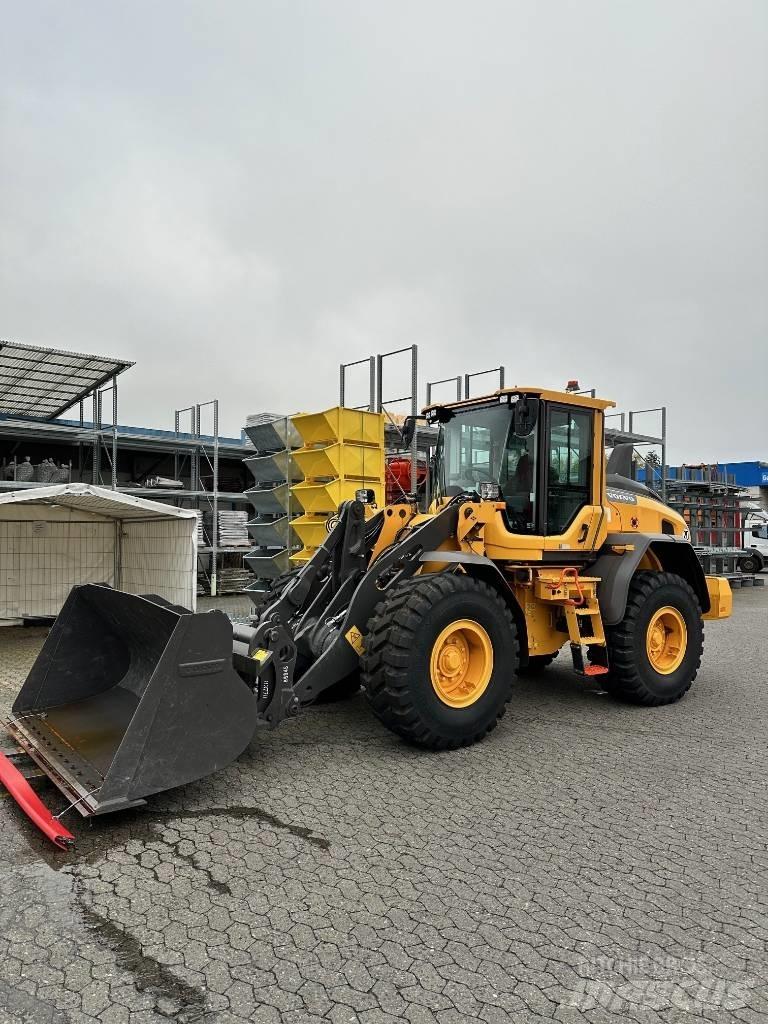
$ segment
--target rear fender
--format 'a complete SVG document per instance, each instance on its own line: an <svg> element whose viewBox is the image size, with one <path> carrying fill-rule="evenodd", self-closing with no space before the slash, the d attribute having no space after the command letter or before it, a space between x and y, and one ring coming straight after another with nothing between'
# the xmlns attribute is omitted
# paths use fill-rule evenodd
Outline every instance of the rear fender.
<svg viewBox="0 0 768 1024"><path fill-rule="evenodd" d="M679 575L690 584L697 596L703 613L710 612L710 599L705 575L693 548L688 541L672 535L660 534L642 535L631 533L610 534L596 561L587 568L589 573L600 578L597 593L604 624L610 626L617 625L624 617L631 580L640 567L645 555L650 554L658 563L661 570Z"/></svg>

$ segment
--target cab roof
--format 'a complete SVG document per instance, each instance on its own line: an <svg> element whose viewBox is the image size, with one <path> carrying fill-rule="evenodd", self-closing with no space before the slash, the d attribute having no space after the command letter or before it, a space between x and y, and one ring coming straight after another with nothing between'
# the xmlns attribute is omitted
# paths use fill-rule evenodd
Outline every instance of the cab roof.
<svg viewBox="0 0 768 1024"><path fill-rule="evenodd" d="M542 400L584 408L602 410L615 407L616 403L611 400L602 399L579 393L553 390L534 386L516 386L500 389L488 394L458 401L433 403L426 407L423 412L438 408L459 409L487 403L496 399L500 399L507 395L526 395L536 397Z"/></svg>

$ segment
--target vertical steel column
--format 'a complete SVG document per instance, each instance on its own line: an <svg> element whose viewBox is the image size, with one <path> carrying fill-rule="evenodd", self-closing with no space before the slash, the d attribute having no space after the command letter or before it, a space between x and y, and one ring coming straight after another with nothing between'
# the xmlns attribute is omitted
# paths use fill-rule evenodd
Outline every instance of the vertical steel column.
<svg viewBox="0 0 768 1024"><path fill-rule="evenodd" d="M199 449L200 427L200 405L196 404L192 411L192 416L193 436L195 441L195 445L193 449L193 490L198 491L201 489L200 484L200 470Z"/></svg>
<svg viewBox="0 0 768 1024"><path fill-rule="evenodd" d="M218 493L219 483L218 479L219 467L219 429L218 398L213 403L214 448L213 463L213 519L212 542L211 589L211 596L216 596L217 592L218 521Z"/></svg>
<svg viewBox="0 0 768 1024"><path fill-rule="evenodd" d="M77 464L78 476L82 482L83 463L82 454L83 456L82 434L78 440L77 449ZM84 400L80 398L79 409L79 423L81 430L84 426ZM70 474L70 481L71 479L71 472Z"/></svg>
<svg viewBox="0 0 768 1024"><path fill-rule="evenodd" d="M179 480L179 461L178 448L174 452L174 479ZM179 431L180 419L178 409L175 412L175 432L178 437Z"/></svg>
<svg viewBox="0 0 768 1024"><path fill-rule="evenodd" d="M461 402L462 396L462 377L459 375L454 378L452 377L434 381L428 382L426 386L426 405L429 406L432 401L432 388L443 383L455 382L456 386L456 400Z"/></svg>
<svg viewBox="0 0 768 1024"><path fill-rule="evenodd" d="M379 412L383 412L383 389L382 382L383 356L382 354L376 354L376 377L377 381L376 386L376 398L374 411Z"/></svg>
<svg viewBox="0 0 768 1024"><path fill-rule="evenodd" d="M349 368L368 363L369 365L369 401L367 407L369 411L375 411L376 391L376 360L374 356L370 356L362 359L347 363L340 364L339 373L339 405L346 408L346 372ZM353 406L352 408L359 409L366 408L363 406Z"/></svg>
<svg viewBox="0 0 768 1024"><path fill-rule="evenodd" d="M464 376L464 398L467 399L470 397L470 380L476 377L492 373L499 373L499 389L504 388L505 374L505 370L504 366L500 366L483 371L479 371L472 373L466 373Z"/></svg>
<svg viewBox="0 0 768 1024"><path fill-rule="evenodd" d="M114 375L112 380L113 402L113 418L112 441L112 489L117 490L117 430L118 408L117 375Z"/></svg>
<svg viewBox="0 0 768 1024"><path fill-rule="evenodd" d="M662 446L661 444L662 454L661 458L662 466L662 482L661 491L662 501L666 503L667 489L667 419L667 406L661 407L662 437Z"/></svg>
<svg viewBox="0 0 768 1024"><path fill-rule="evenodd" d="M93 393L93 427L94 433L93 437L92 460L92 483L95 485L99 483L100 477L99 471L100 453L100 418L99 420L100 407L99 394L97 388Z"/></svg>
<svg viewBox="0 0 768 1024"><path fill-rule="evenodd" d="M417 480L418 434L416 418L418 414L418 349L416 343L412 347L412 356L411 379L412 392L411 407L414 424L413 435L411 443L411 492L415 496L417 492Z"/></svg>

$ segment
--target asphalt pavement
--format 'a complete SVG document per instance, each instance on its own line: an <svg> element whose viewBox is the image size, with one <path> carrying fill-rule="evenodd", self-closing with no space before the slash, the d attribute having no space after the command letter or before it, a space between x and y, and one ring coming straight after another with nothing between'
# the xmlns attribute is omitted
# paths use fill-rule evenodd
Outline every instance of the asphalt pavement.
<svg viewBox="0 0 768 1024"><path fill-rule="evenodd" d="M450 1024L544 1021L637 1022L732 1021L763 1024L768 1020L768 588L738 591L731 621L707 624L705 662L690 695L672 708L642 709L623 706L571 672L566 654L538 677L520 681L506 718L484 744L457 752L434 754L410 749L375 721L362 698L311 710L273 732L259 734L239 761L213 778L152 798L145 808L88 823L72 812L64 819L79 837L74 853L59 852L38 835L9 798L0 798L0 1018L3 1024L159 1024L165 1022L331 1024ZM44 637L44 630L2 629L0 633L0 710L7 709ZM40 792L57 811L66 803L50 785Z"/></svg>

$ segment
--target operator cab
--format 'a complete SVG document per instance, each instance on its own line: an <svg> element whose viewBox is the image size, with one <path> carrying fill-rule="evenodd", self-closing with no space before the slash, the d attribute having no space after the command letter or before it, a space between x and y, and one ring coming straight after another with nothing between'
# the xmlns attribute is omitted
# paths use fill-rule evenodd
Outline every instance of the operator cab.
<svg viewBox="0 0 768 1024"><path fill-rule="evenodd" d="M541 394L500 392L472 403L432 407L427 413L428 419L439 424L434 477L434 495L440 500L464 493L479 497L492 493L495 500L504 501L507 526L513 534L562 535L582 507L599 503L600 495L594 495L595 409L576 404L542 399ZM498 489L480 486L497 484Z"/></svg>

